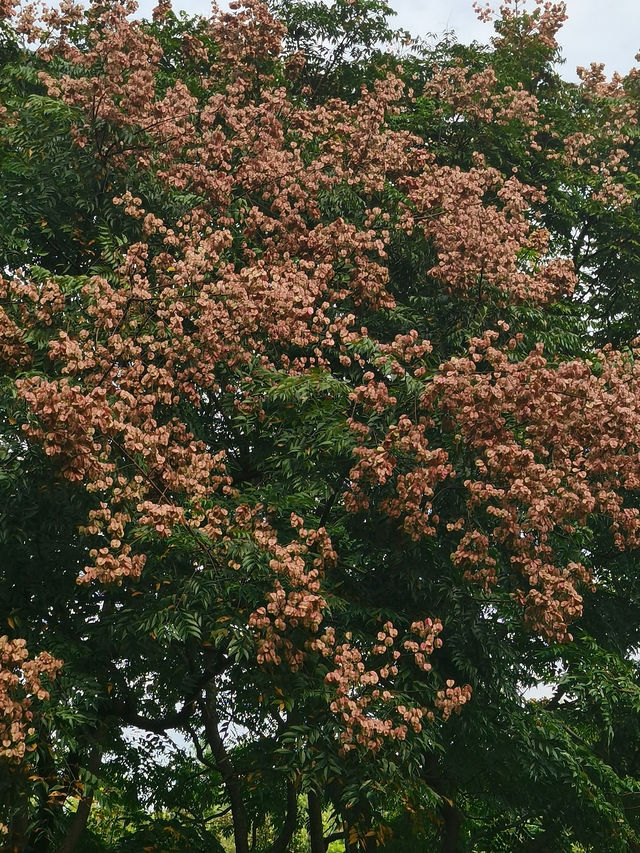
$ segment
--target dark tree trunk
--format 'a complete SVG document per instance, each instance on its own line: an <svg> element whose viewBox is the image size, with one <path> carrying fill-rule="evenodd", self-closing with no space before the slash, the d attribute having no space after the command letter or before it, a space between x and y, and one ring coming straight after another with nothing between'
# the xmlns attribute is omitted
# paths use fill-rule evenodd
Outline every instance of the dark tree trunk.
<svg viewBox="0 0 640 853"><path fill-rule="evenodd" d="M438 765L438 759L435 753L426 756L422 772L422 777L433 790L442 798L439 809L443 822L440 853L457 853L459 846L462 815L452 801L451 796L454 789L450 781L442 772Z"/></svg>
<svg viewBox="0 0 640 853"><path fill-rule="evenodd" d="M296 828L297 810L297 786L291 782L287 782L287 809L284 824L279 834L269 849L269 853L286 853Z"/></svg>
<svg viewBox="0 0 640 853"><path fill-rule="evenodd" d="M235 849L235 853L249 853L248 837L249 826L242 796L240 781L227 752L219 730L219 718L216 706L216 692L212 685L208 684L205 689L205 700L200 702L204 722L207 741L211 749L217 767L222 777L229 799L233 822Z"/></svg>
<svg viewBox="0 0 640 853"><path fill-rule="evenodd" d="M309 831L310 841L310 849L311 853L326 853L326 846L324 836L322 809L322 802L320 797L316 791L309 791L308 796Z"/></svg>
<svg viewBox="0 0 640 853"><path fill-rule="evenodd" d="M94 798L92 792L80 799L78 806L69 826L65 837L58 848L57 853L74 853L86 829ZM94 776L98 774L102 760L103 750L100 744L106 731L106 725L102 723L93 734L94 745L91 749L85 766L87 771ZM79 774L79 765L74 772Z"/></svg>
<svg viewBox="0 0 640 853"><path fill-rule="evenodd" d="M441 853L458 853L458 848L461 824L462 822L462 815L456 807L448 802L444 801L440 809L443 819L443 831L441 849Z"/></svg>
<svg viewBox="0 0 640 853"><path fill-rule="evenodd" d="M371 853L378 849L378 840L376 835L371 829L373 822L373 816L368 808L366 807L361 810L351 811L348 821L344 821L345 853Z"/></svg>
<svg viewBox="0 0 640 853"><path fill-rule="evenodd" d="M378 847L377 839L376 835L372 834L366 836L361 843L360 848L363 853L373 853Z"/></svg>
<svg viewBox="0 0 640 853"><path fill-rule="evenodd" d="M86 828L93 802L93 793L80 800L76 811L64 839L58 848L57 853L73 853L75 850Z"/></svg>
<svg viewBox="0 0 640 853"><path fill-rule="evenodd" d="M550 829L546 829L534 838L525 843L522 848L523 853L547 853L556 849L558 843L554 843L554 839L553 834ZM638 849L636 848L628 848L631 850Z"/></svg>
<svg viewBox="0 0 640 853"><path fill-rule="evenodd" d="M27 832L29 823L28 808L28 798L26 796L18 798L19 807L13 815L9 823L8 834L6 837L7 849L8 853L25 853L27 846Z"/></svg>
<svg viewBox="0 0 640 853"><path fill-rule="evenodd" d="M93 802L93 792L80 799L77 809L70 824L65 837L59 847L57 853L74 853L80 840L84 833L87 825ZM87 763L87 769L92 775L96 775L100 767L102 756L102 751L97 747L95 747Z"/></svg>
<svg viewBox="0 0 640 853"><path fill-rule="evenodd" d="M344 830L345 846L345 853L354 853L354 849L350 839L350 827L347 821L343 821Z"/></svg>

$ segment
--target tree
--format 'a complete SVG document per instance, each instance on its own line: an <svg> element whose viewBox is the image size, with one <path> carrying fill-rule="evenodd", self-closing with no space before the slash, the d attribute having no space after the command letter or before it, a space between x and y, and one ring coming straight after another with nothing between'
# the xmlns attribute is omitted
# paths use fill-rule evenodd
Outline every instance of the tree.
<svg viewBox="0 0 640 853"><path fill-rule="evenodd" d="M612 327L611 291L612 225L623 217L634 230L625 165L633 146L634 79L571 87L551 71L562 4L516 13L507 4L491 51L448 45L398 61L369 41L392 36L384 5L339 4L344 37L317 7L281 6L290 34L262 5L252 2L207 20L178 18L162 3L150 23L132 20L130 5L65 6L35 19L7 8L3 34L3 276L0 285L3 366L2 495L7 517L2 620L7 621L3 759L11 769L4 818L16 849L76 849L97 798L115 789L119 807L138 826L110 847L150 844L168 826L178 844L212 848L218 812L230 812L235 849L290 850L305 796L314 853L335 833L350 850L419 838L444 850L627 850L638 844L635 730L639 691L634 661L638 606L633 561L639 533L638 350L596 346ZM167 774L159 738L174 729L193 746L172 752ZM542 680L557 686L550 701L530 701L522 691ZM20 747L27 704L37 720L26 762ZM198 780L196 803L184 803L184 778ZM147 745L129 743L126 727L148 732ZM586 239L602 260L578 262ZM605 115L611 122L596 139L590 131ZM56 677L42 690L40 671ZM324 57L323 39L338 46Z"/></svg>

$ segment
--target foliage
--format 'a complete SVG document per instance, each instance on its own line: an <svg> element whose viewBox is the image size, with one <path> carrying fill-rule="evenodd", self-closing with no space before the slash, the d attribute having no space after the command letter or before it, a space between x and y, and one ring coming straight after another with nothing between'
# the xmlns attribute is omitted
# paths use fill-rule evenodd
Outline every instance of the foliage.
<svg viewBox="0 0 640 853"><path fill-rule="evenodd" d="M608 82L593 68L576 87L553 71L563 4L503 5L492 46L403 44L380 2L278 3L271 9L251 0L233 10L191 20L161 2L150 21L137 21L128 4L2 9L0 253L1 476L0 732L4 773L0 817L15 851L219 849L293 851L307 828L313 853L336 841L346 850L414 850L417 843L446 851L627 850L639 847L637 741L640 688L636 661L639 602L634 560L640 540L640 370L635 343L635 198L636 74Z"/></svg>

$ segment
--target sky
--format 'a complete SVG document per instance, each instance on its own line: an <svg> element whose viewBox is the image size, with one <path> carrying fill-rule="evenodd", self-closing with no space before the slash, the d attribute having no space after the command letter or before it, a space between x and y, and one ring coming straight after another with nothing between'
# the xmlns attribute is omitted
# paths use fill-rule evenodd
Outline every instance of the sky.
<svg viewBox="0 0 640 853"><path fill-rule="evenodd" d="M636 64L635 56L640 50L640 0L566 0L568 17L558 37L566 60L561 72L566 79L576 80L575 69L578 65L587 67L591 62L604 62L609 75L615 71L625 73ZM480 41L485 43L492 35L492 26L478 22L472 8L472 0L390 0L390 4L398 14L395 20L398 25L418 35L428 32L440 33L446 29L454 29L460 42Z"/></svg>
<svg viewBox="0 0 640 853"><path fill-rule="evenodd" d="M640 49L640 0L566 0L569 17L559 36L566 61L560 72L566 79L576 80L575 69L577 65L587 66L592 62L604 62L609 75L615 71L626 73L635 63L635 55ZM479 23L472 9L472 0L388 0L397 13L395 24L410 31L414 35L441 34L448 29L454 30L459 41L468 43L474 40L487 43L493 32L491 25ZM209 0L174 0L174 6L196 14L209 14ZM142 15L148 15L155 4L152 0L141 0L140 5Z"/></svg>

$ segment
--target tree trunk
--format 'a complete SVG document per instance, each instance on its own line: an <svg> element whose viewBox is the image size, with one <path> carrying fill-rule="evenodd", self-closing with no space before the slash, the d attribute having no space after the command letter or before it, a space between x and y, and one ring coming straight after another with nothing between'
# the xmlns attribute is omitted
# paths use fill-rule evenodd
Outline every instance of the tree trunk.
<svg viewBox="0 0 640 853"><path fill-rule="evenodd" d="M522 848L523 853L545 853L550 850L554 850L556 847L550 829L546 829L534 838L525 843Z"/></svg>
<svg viewBox="0 0 640 853"><path fill-rule="evenodd" d="M441 812L444 822L441 849L441 853L458 853L458 848L460 829L462 821L462 816L458 809L444 800L441 807Z"/></svg>
<svg viewBox="0 0 640 853"><path fill-rule="evenodd" d="M65 837L58 848L57 853L74 853L80 840L85 832L94 799L93 791L80 799L78 806L69 826ZM106 731L106 726L103 722L94 733L94 745L90 752L86 765L86 769L93 777L98 774L102 760L103 750L100 744ZM76 774L80 773L78 767Z"/></svg>
<svg viewBox="0 0 640 853"><path fill-rule="evenodd" d="M375 834L365 836L360 846L362 853L372 853L378 848L377 838Z"/></svg>
<svg viewBox="0 0 640 853"><path fill-rule="evenodd" d="M440 853L457 853L459 845L460 830L462 822L462 815L448 796L454 790L451 783L438 767L438 757L434 754L426 755L422 773L422 777L432 789L442 798L439 810L443 820L443 824Z"/></svg>
<svg viewBox="0 0 640 853"><path fill-rule="evenodd" d="M23 807L15 813L9 823L9 831L6 840L8 853L24 853L27 848L27 831L29 822L28 811L28 799L24 797Z"/></svg>
<svg viewBox="0 0 640 853"><path fill-rule="evenodd" d="M286 853L296 827L297 811L297 786L292 782L287 782L287 810L283 826L279 834L269 849L269 853Z"/></svg>
<svg viewBox="0 0 640 853"><path fill-rule="evenodd" d="M308 796L308 805L309 825L310 847L311 853L326 853L326 846L324 836L322 809L322 802L318 793L314 791L309 791Z"/></svg>
<svg viewBox="0 0 640 853"><path fill-rule="evenodd" d="M377 836L371 829L373 821L372 814L360 811L355 814L351 813L348 821L344 821L345 853L372 853L378 849L378 840Z"/></svg>
<svg viewBox="0 0 640 853"><path fill-rule="evenodd" d="M249 827L241 791L240 782L226 749L219 731L219 718L216 706L216 692L212 685L208 684L205 689L205 700L200 702L205 728L206 736L218 769L222 777L230 802L233 822L235 849L235 853L249 853L248 837Z"/></svg>
<svg viewBox="0 0 640 853"><path fill-rule="evenodd" d="M88 796L81 798L66 835L59 847L57 853L73 853L75 850L86 828L91 809L93 802L93 793Z"/></svg>
<svg viewBox="0 0 640 853"><path fill-rule="evenodd" d="M30 821L30 807L24 774L20 768L12 768L10 764L4 777L2 786L3 806L3 811L7 825L8 833L0 838L5 845L8 853L23 853L27 850L28 840L27 834Z"/></svg>
<svg viewBox="0 0 640 853"><path fill-rule="evenodd" d="M86 829L94 798L93 791L80 799L78 806L69 826L65 837L59 847L57 853L74 853L77 846ZM93 775L97 775L102 759L102 749L95 747L88 760L86 769Z"/></svg>
<svg viewBox="0 0 640 853"><path fill-rule="evenodd" d="M343 821L344 832L345 844L345 853L354 853L353 846L351 843L350 834L350 827L347 821Z"/></svg>

